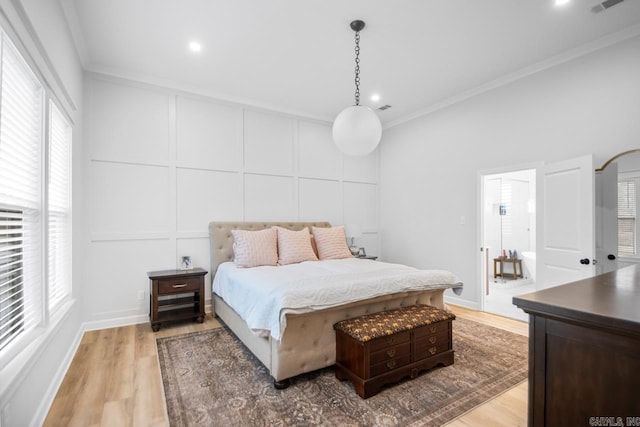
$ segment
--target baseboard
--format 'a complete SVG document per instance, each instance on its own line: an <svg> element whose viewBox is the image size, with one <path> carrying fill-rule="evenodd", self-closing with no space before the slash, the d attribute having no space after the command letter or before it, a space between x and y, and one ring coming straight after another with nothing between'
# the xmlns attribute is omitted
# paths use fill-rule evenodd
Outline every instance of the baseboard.
<svg viewBox="0 0 640 427"><path fill-rule="evenodd" d="M78 349L84 334L84 331L81 325L77 332L75 337L70 347L58 369L51 381L43 399L37 409L30 426L42 426L44 423L53 402L69 368Z"/></svg>
<svg viewBox="0 0 640 427"><path fill-rule="evenodd" d="M131 325L145 323L149 322L149 314L138 314L136 315L117 317L106 319L90 321L83 323L83 332L88 331L104 329ZM211 300L205 300L205 313L212 313L212 305Z"/></svg>
<svg viewBox="0 0 640 427"><path fill-rule="evenodd" d="M83 331L90 331L125 326L142 323L149 322L149 316L145 314L138 314L140 315L127 316L115 318L92 321L84 322L83 325Z"/></svg>
<svg viewBox="0 0 640 427"><path fill-rule="evenodd" d="M444 299L445 303L448 303L459 306L475 310L481 310L481 308L479 304L471 301L453 296L445 295Z"/></svg>
<svg viewBox="0 0 640 427"><path fill-rule="evenodd" d="M85 322L81 324L71 345L55 374L50 382L44 397L38 407L30 425L35 427L43 425L53 402L77 351L81 343L84 333L88 331L117 327L149 322L149 316L145 314L140 315L127 316L116 318ZM205 311L211 314L211 300L205 302Z"/></svg>

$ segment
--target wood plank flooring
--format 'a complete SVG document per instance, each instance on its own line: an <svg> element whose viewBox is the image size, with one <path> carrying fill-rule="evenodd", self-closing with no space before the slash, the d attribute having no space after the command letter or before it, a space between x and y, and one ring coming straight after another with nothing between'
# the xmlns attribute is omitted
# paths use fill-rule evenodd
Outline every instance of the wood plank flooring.
<svg viewBox="0 0 640 427"><path fill-rule="evenodd" d="M164 326L159 332L154 333L148 323L95 331L86 332L46 418L44 426L169 426L155 342L156 338L215 328L221 326L217 320L208 315L203 324L187 322ZM447 426L525 426L527 419L527 383L526 381L451 422ZM517 321L456 306L450 306L458 316L524 335L528 335L528 324Z"/></svg>

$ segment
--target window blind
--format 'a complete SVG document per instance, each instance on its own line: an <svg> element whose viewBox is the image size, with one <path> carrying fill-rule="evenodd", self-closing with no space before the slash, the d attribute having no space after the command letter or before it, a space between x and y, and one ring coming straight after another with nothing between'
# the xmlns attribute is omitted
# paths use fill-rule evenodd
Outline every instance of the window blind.
<svg viewBox="0 0 640 427"><path fill-rule="evenodd" d="M70 125L62 114L54 104L50 102L49 138L48 201L48 295L49 309L52 311L71 294L71 231L70 208L70 190L71 186L70 177L72 129Z"/></svg>
<svg viewBox="0 0 640 427"><path fill-rule="evenodd" d="M42 321L42 299L43 295L42 276L42 133L43 89L18 52L3 32L0 36L0 247L0 351L6 347L19 336L35 329Z"/></svg>
<svg viewBox="0 0 640 427"><path fill-rule="evenodd" d="M636 180L626 180L618 182L618 253L623 254L632 255L636 254Z"/></svg>

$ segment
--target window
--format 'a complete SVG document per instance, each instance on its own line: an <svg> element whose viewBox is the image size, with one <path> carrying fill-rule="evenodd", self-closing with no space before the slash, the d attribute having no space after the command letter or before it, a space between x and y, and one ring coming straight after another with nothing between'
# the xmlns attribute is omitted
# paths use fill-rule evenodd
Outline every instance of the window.
<svg viewBox="0 0 640 427"><path fill-rule="evenodd" d="M636 244L636 183L635 179L631 179L618 182L618 253L621 255L637 255Z"/></svg>
<svg viewBox="0 0 640 427"><path fill-rule="evenodd" d="M71 127L63 116L53 103L50 103L49 138L48 222L48 274L49 292L48 297L50 310L54 310L71 294L71 274L70 270L71 262L70 257L71 251L70 190L71 186L70 171Z"/></svg>
<svg viewBox="0 0 640 427"><path fill-rule="evenodd" d="M7 362L43 330L38 327L46 326L50 315L56 312L71 295L70 252L71 225L70 178L71 126L52 101L45 102L48 93L6 35L0 31L0 362Z"/></svg>

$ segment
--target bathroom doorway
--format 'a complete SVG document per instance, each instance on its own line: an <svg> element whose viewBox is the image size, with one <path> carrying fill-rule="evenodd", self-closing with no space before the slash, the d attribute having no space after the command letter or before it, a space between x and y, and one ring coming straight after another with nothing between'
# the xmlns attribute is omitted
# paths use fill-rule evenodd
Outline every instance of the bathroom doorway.
<svg viewBox="0 0 640 427"><path fill-rule="evenodd" d="M481 221L482 279L482 306L484 311L521 320L527 321L529 316L512 304L513 296L535 291L536 257L536 169L524 169L500 173L481 174Z"/></svg>

